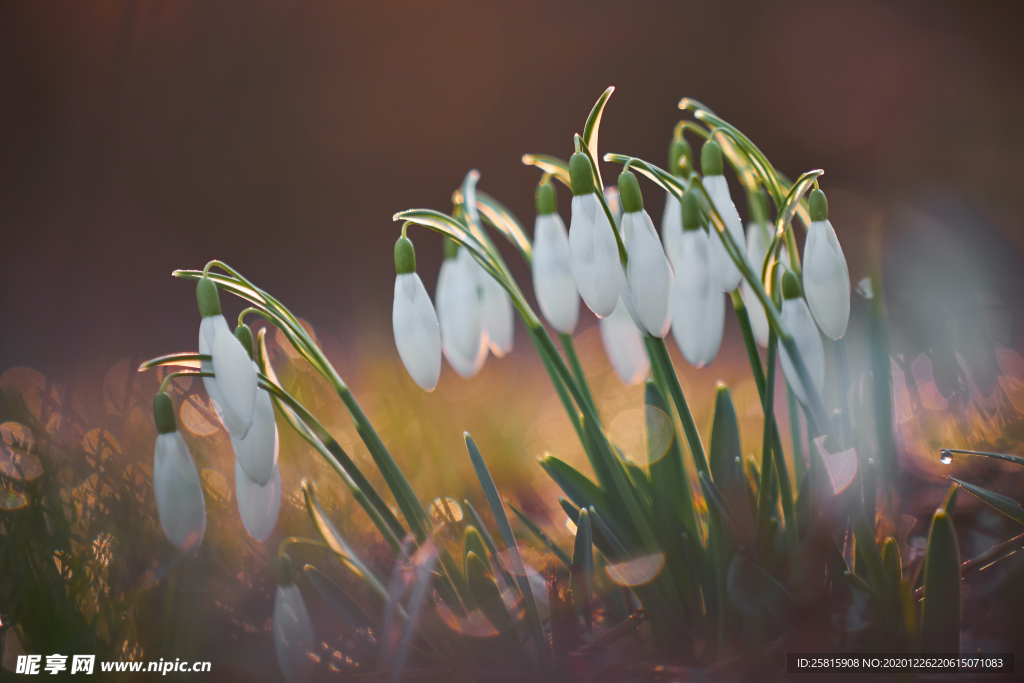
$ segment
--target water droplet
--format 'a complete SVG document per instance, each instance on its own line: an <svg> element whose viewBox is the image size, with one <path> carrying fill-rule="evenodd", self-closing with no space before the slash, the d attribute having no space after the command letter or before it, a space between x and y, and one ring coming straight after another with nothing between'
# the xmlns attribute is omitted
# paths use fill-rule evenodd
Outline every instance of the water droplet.
<svg viewBox="0 0 1024 683"><path fill-rule="evenodd" d="M951 451L947 449L940 449L940 462L945 465L949 465L953 462L953 457Z"/></svg>

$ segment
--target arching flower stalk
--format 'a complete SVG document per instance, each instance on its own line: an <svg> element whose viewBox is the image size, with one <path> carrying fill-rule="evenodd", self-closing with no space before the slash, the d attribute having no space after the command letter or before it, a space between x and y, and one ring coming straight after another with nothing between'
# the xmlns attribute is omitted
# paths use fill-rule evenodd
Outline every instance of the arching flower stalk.
<svg viewBox="0 0 1024 683"><path fill-rule="evenodd" d="M173 404L168 394L161 391L154 396L153 411L158 434L155 447L153 471L153 485L160 524L169 540L185 555L195 555L205 534L206 520L205 502L198 472L183 438L177 430Z"/></svg>
<svg viewBox="0 0 1024 683"><path fill-rule="evenodd" d="M579 315L579 297L571 269L568 232L557 210L557 198L553 183L548 181L539 183L536 194L537 217L535 224L531 266L534 289L542 315L559 333L570 334L575 330Z"/></svg>
<svg viewBox="0 0 1024 683"><path fill-rule="evenodd" d="M783 301L781 314L783 323L792 336L815 389L820 392L824 387L825 366L824 349L818 329L803 296L803 292L798 277L791 271L787 271L782 278ZM808 398L788 351L785 346L780 346L780 361L787 381L799 400L806 405Z"/></svg>
<svg viewBox="0 0 1024 683"><path fill-rule="evenodd" d="M635 175L627 169L620 176L618 186L623 209L621 224L621 233L628 257L625 280L622 284L622 299L636 326L642 333L657 337L665 337L671 326L671 300L673 280L672 270L648 213L644 210L642 195Z"/></svg>
<svg viewBox="0 0 1024 683"><path fill-rule="evenodd" d="M624 276L615 235L597 195L592 166L588 157L583 153L577 152L570 159L570 172L573 194L571 223L569 232L570 266L579 294L590 309L600 318L610 316L618 301Z"/></svg>
<svg viewBox="0 0 1024 683"><path fill-rule="evenodd" d="M743 226L737 210L732 200L726 179L723 174L724 170L721 146L710 138L703 146L701 156L703 176L703 185L716 210L724 222L736 245L742 249L744 244ZM720 236L716 233L711 236L711 252L717 278L721 289L726 292L731 292L739 286L742 278L741 272L730 256Z"/></svg>
<svg viewBox="0 0 1024 683"><path fill-rule="evenodd" d="M677 344L687 362L696 367L706 366L716 357L724 330L725 297L713 270L710 241L717 238L710 236L704 226L704 219L696 193L692 188L684 194L681 204L681 221L683 230L680 241L673 296L672 332Z"/></svg>
<svg viewBox="0 0 1024 683"><path fill-rule="evenodd" d="M244 439L252 424L257 392L257 376L250 357L242 345L232 332L222 314L216 284L208 277L204 276L197 284L197 302L202 319L198 344L200 354L210 356L211 360L203 361L202 370L207 373L212 373L214 377L204 377L204 385L218 415L227 430L233 438Z"/></svg>
<svg viewBox="0 0 1024 683"><path fill-rule="evenodd" d="M396 243L394 253L396 274L392 320L395 343L403 363L413 380L425 391L432 391L439 380L441 361L441 340L440 329L434 307L416 270L415 251L412 243L405 235L403 229L403 234Z"/></svg>
<svg viewBox="0 0 1024 683"><path fill-rule="evenodd" d="M802 276L807 303L811 313L823 333L836 341L845 335L850 313L851 286L847 263L843 251L828 217L828 206L825 194L819 189L811 193L809 200L811 222L809 226L804 247Z"/></svg>

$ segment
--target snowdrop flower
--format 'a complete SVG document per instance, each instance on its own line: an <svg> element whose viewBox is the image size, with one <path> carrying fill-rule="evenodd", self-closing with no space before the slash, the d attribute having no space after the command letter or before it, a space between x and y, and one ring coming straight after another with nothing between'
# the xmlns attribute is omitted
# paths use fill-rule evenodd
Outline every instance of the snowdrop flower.
<svg viewBox="0 0 1024 683"><path fill-rule="evenodd" d="M484 343L481 321L479 284L475 261L466 247L461 247L451 240L445 239L445 258L439 274L435 298L442 350L449 363L461 377L470 378L478 372L486 359L487 347Z"/></svg>
<svg viewBox="0 0 1024 683"><path fill-rule="evenodd" d="M753 200L759 204L758 210L751 211L762 220L755 219L748 224L746 236L746 249L748 259L755 273L759 278L762 274L772 236L766 222L767 208L764 194L758 193ZM746 307L754 338L760 346L767 347L769 334L769 323L763 307L750 284L744 279L740 285L741 296ZM779 260L788 267L789 264L788 251L783 247L779 252Z"/></svg>
<svg viewBox="0 0 1024 683"><path fill-rule="evenodd" d="M394 253L396 273L392 321L395 343L402 361L410 375L419 386L426 391L433 390L439 378L441 366L441 334L434 307L416 270L415 253L412 242L403 234L396 243Z"/></svg>
<svg viewBox="0 0 1024 683"><path fill-rule="evenodd" d="M823 345L817 327L803 298L803 293L797 275L787 270L782 279L783 301L781 315L783 325L793 338L815 389L820 393L824 384L825 362ZM783 371L787 381L797 397L804 405L808 405L808 398L794 366L785 347L780 344L779 355Z"/></svg>
<svg viewBox="0 0 1024 683"><path fill-rule="evenodd" d="M310 618L301 594L295 584L292 566L287 556L282 554L277 559L278 585L275 598L273 618L273 632L275 648L280 669L288 683L305 683L311 676L314 661L311 656L315 646L315 637Z"/></svg>
<svg viewBox="0 0 1024 683"><path fill-rule="evenodd" d="M725 297L714 274L711 258L711 240L716 239L703 228L704 222L699 200L695 191L691 189L684 194L681 206L681 213L683 229L675 272L673 299L672 331L677 344L687 362L696 367L702 367L710 363L717 354L723 334L725 314Z"/></svg>
<svg viewBox="0 0 1024 683"><path fill-rule="evenodd" d="M532 264L532 273L534 289L541 311L545 318L559 333L571 334L577 325L579 313L579 298L570 265L568 232L557 210L557 199L553 183L548 181L539 184L536 194L537 215L534 233Z"/></svg>
<svg viewBox="0 0 1024 683"><path fill-rule="evenodd" d="M484 343L496 357L500 358L512 351L514 339L514 312L510 297L501 284L492 276L474 259L470 258L470 265L476 274L479 298L481 329Z"/></svg>
<svg viewBox="0 0 1024 683"><path fill-rule="evenodd" d="M257 375L249 354L232 332L221 313L217 287L211 278L203 277L197 285L197 301L202 318L198 345L200 354L212 356L212 360L202 362L202 371L213 373L214 377L203 377L204 385L218 415L232 437L243 440L252 424L257 392Z"/></svg>
<svg viewBox="0 0 1024 683"><path fill-rule="evenodd" d="M177 429L172 401L166 393L160 392L154 397L153 410L158 433L156 441L153 471L153 485L160 524L169 540L185 555L194 555L204 537L206 522L205 504L199 475L185 443Z"/></svg>
<svg viewBox="0 0 1024 683"><path fill-rule="evenodd" d="M744 243L743 226L736 208L732 201L727 182L723 174L723 164L721 147L713 140L709 140L702 149L702 168L704 175L703 184L715 208L738 247L742 250ZM723 291L730 292L736 289L742 278L740 271L727 252L721 236L712 228L711 233L711 251L715 270L720 287Z"/></svg>
<svg viewBox="0 0 1024 683"><path fill-rule="evenodd" d="M273 405L269 393L260 387L257 392L252 425L244 438L240 439L231 436L232 449L239 464L250 480L261 486L269 481L272 469L277 461L278 453L278 436ZM251 358L254 348L252 332L249 327L243 323L236 327L235 335Z"/></svg>
<svg viewBox="0 0 1024 683"><path fill-rule="evenodd" d="M849 321L851 288L849 273L845 257L834 230L828 218L828 208L826 196L821 190L815 190L809 197L811 223L808 229L803 256L803 280L806 300L811 312L821 331L833 340L837 340L844 336Z"/></svg>
<svg viewBox="0 0 1024 683"><path fill-rule="evenodd" d="M681 245L683 229L682 222L681 205L673 192L667 192L661 226L664 249L671 265L675 268ZM672 141L669 150L669 161L668 168L680 181L684 180L681 171L681 163L685 164L692 169L692 150L688 142L683 139Z"/></svg>
<svg viewBox="0 0 1024 683"><path fill-rule="evenodd" d="M615 308L620 294L620 284L624 276L619 256L617 242L611 225L596 192L592 165L586 154L578 152L570 158L570 170L573 195L571 224L569 232L570 266L579 294L590 309L600 318L609 316Z"/></svg>
<svg viewBox="0 0 1024 683"><path fill-rule="evenodd" d="M649 215L643 208L643 201L636 175L626 169L619 177L619 192L624 212L621 223L621 232L628 257L625 281L622 285L621 296L637 328L643 333L662 338L669 332L671 325L671 299L673 280L672 270Z"/></svg>
<svg viewBox="0 0 1024 683"><path fill-rule="evenodd" d="M274 463L268 481L263 485L253 482L246 474L236 457L235 474L236 497L241 518L247 531L255 540L262 542L272 533L277 521L281 497L281 478L278 464ZM277 441L275 433L275 446Z"/></svg>
<svg viewBox="0 0 1024 683"><path fill-rule="evenodd" d="M649 370L649 362L643 340L643 336L634 323L623 301L620 297L611 315L601 319L599 323L600 335L607 355L616 373L624 384L639 384L647 377Z"/></svg>

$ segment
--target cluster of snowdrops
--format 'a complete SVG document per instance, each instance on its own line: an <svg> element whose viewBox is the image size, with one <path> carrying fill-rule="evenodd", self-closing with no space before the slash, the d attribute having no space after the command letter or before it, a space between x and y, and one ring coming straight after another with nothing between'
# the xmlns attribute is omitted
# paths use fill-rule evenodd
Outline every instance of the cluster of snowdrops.
<svg viewBox="0 0 1024 683"><path fill-rule="evenodd" d="M775 328L789 331L778 352L787 382L799 399L814 411L824 381L825 359L820 331L834 340L845 335L850 309L850 279L844 255L828 217L827 201L813 176L801 184L802 192L814 188L803 207L810 215L802 263L784 229L771 229L764 195L754 194L745 233L723 172L723 146L734 150L734 140L712 132L700 150L700 173L689 143L678 128L669 148L667 171L627 157L616 188L603 188L596 160L596 125L592 141L577 135L576 150L567 163L548 157L530 159L545 172L536 190L537 217L531 241L499 202L476 191L477 173L472 171L456 194L452 216L419 209L395 216L406 223L395 247L394 338L401 359L415 383L429 392L438 383L442 354L459 375L469 378L478 372L490 351L499 357L511 351L516 309L524 317L541 349L547 336L482 228L481 214L508 236L531 265L534 290L543 317L567 344L579 320L580 298L600 320L601 337L614 369L625 383L641 382L651 370L645 339L666 337L671 331L686 361L699 368L714 360L722 339L727 296L738 290L747 308L751 332L760 346L767 346ZM198 353L171 355L142 366L182 364L196 369L168 374L153 403L157 432L153 481L160 523L169 540L186 555L195 553L203 538L207 517L199 475L176 424L175 409L164 387L178 375L199 375L235 450L236 501L246 529L259 542L267 538L275 527L281 496L276 408L325 457L338 464L339 450L304 408L278 386L261 345L242 318L251 311L278 325L302 356L334 384L392 490L411 532L428 525L393 461L344 384L293 316L276 300L219 261L202 270L175 273L196 281L200 323ZM311 672L314 633L287 554L280 553L273 630L280 667L290 681L304 681ZM434 304L416 271L415 252L406 232L410 224L421 224L447 234ZM659 234L647 210L634 168L668 188ZM382 531L406 532L387 505L365 494L358 499ZM233 330L220 311L219 290L240 296L252 303ZM568 231L558 210L554 180L572 190L571 221ZM335 467L356 497L366 490L347 460ZM789 203L790 218L802 198Z"/></svg>

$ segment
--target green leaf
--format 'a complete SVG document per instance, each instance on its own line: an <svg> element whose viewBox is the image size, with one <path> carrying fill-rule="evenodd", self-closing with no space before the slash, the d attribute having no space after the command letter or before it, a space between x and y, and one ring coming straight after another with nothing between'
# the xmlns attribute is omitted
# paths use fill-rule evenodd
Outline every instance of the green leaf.
<svg viewBox="0 0 1024 683"><path fill-rule="evenodd" d="M951 516L954 515L958 498L958 494L961 489L958 484L955 483L951 485L944 498L941 508L947 511L947 514Z"/></svg>
<svg viewBox="0 0 1024 683"><path fill-rule="evenodd" d="M604 110L608 100L614 91L614 85L604 91L595 104L587 119L582 137L584 143L587 147L594 162L594 169L597 175L598 185L603 191L604 186L601 178L600 171L596 163L598 157L598 139L599 129Z"/></svg>
<svg viewBox="0 0 1024 683"><path fill-rule="evenodd" d="M486 545L491 557L491 561L497 566L509 589L514 591L518 591L518 586L510 571L506 568L493 539L476 510L468 500L463 501L464 508L469 514L471 522L480 533Z"/></svg>
<svg viewBox="0 0 1024 683"><path fill-rule="evenodd" d="M588 635L592 630L594 571L593 541L589 514L586 509L581 509L577 517L577 528L572 559L570 567L570 588L578 614Z"/></svg>
<svg viewBox="0 0 1024 683"><path fill-rule="evenodd" d="M864 517L862 515L852 523L856 544L856 552L858 557L864 564L868 577L868 581L879 601L882 614L891 638L900 635L900 625L902 621L900 614L900 606L898 601L897 586L891 584L879 551L872 528Z"/></svg>
<svg viewBox="0 0 1024 683"><path fill-rule="evenodd" d="M523 597L527 624L534 640L537 651L542 661L546 661L550 656L550 650L544 632L536 602L523 561L519 553L515 538L501 502L498 492L480 452L470 435L467 431L464 436L471 460L503 539L515 577Z"/></svg>
<svg viewBox="0 0 1024 683"><path fill-rule="evenodd" d="M922 613L920 651L926 653L960 654L961 608L961 589L960 558L956 536L951 517L940 507L933 517L926 550L924 573L924 597Z"/></svg>
<svg viewBox="0 0 1024 683"><path fill-rule="evenodd" d="M566 568L570 568L571 558L548 537L546 533L528 517L521 511L514 506L510 501L506 500L508 506L528 530L540 540L556 557Z"/></svg>
<svg viewBox="0 0 1024 683"><path fill-rule="evenodd" d="M492 196L482 191L478 190L476 194L478 210L485 220L498 230L517 248L528 265L532 263L532 245L521 224L507 208Z"/></svg>
<svg viewBox="0 0 1024 683"><path fill-rule="evenodd" d="M551 455L546 455L539 460L541 466L576 506L582 508L594 507L603 514L610 514L610 509L604 492L591 480L574 468L556 457Z"/></svg>
<svg viewBox="0 0 1024 683"><path fill-rule="evenodd" d="M333 612L342 622L350 633L365 649L366 653L375 659L378 648L377 638L381 635L380 629L350 597L346 594L342 588L321 571L308 564L303 568L307 577Z"/></svg>
<svg viewBox="0 0 1024 683"><path fill-rule="evenodd" d="M959 486L980 499L987 504L1008 517L1019 523L1024 524L1024 510L1018 502L1010 498L955 478L949 477L952 481L956 482Z"/></svg>
<svg viewBox="0 0 1024 683"><path fill-rule="evenodd" d="M715 409L709 446L709 467L714 483L722 493L723 497L735 519L746 527L750 513L742 464L742 453L738 421L729 390L724 383L719 382L716 393Z"/></svg>
<svg viewBox="0 0 1024 683"><path fill-rule="evenodd" d="M571 180L568 163L557 157L539 154L526 154L522 156L522 163L526 165L531 165L539 168L557 179L567 187L571 189Z"/></svg>
<svg viewBox="0 0 1024 683"><path fill-rule="evenodd" d="M899 549L899 545L895 538L891 537L887 537L884 543L882 553L882 563L884 567L891 586L899 586L902 579L902 563Z"/></svg>
<svg viewBox="0 0 1024 683"><path fill-rule="evenodd" d="M325 513L317 500L315 484L304 478L300 485L304 495L307 511L321 537L344 565L357 576L365 581L369 587L386 601L388 597L387 589L358 556L339 533Z"/></svg>
<svg viewBox="0 0 1024 683"><path fill-rule="evenodd" d="M663 339L650 336L646 336L644 340L650 357L652 374L659 387L671 397L684 432L691 456L698 472L709 472L704 450L697 428Z"/></svg>
<svg viewBox="0 0 1024 683"><path fill-rule="evenodd" d="M462 544L463 548L464 570L468 575L468 570L465 570L465 558L470 552L474 552L486 566L487 572L493 574L493 569L488 558L487 550L481 535L475 526L467 525L464 531Z"/></svg>

